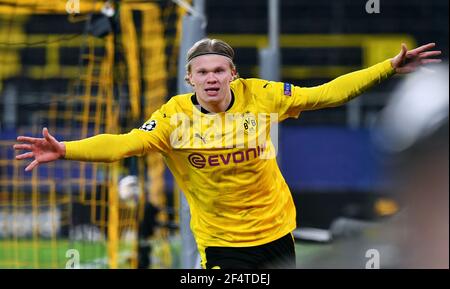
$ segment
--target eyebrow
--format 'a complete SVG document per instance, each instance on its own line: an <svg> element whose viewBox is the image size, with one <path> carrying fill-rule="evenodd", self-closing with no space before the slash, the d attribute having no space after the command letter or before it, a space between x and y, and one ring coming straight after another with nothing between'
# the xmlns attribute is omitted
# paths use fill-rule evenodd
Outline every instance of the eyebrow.
<svg viewBox="0 0 450 289"><path fill-rule="evenodd" d="M221 65L216 67L215 67L211 69L210 70L210 71L225 70L227 69L223 66ZM208 71L209 70L203 67L201 67L194 70L198 72L204 71Z"/></svg>

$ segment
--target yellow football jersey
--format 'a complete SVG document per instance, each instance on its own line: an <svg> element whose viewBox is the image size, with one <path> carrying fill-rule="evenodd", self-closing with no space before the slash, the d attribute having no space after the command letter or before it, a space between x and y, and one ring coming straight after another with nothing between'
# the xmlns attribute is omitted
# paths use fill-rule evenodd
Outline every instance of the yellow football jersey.
<svg viewBox="0 0 450 289"><path fill-rule="evenodd" d="M105 134L79 141L66 142L66 159L93 161L114 161L124 157L146 154L151 151L156 151L162 154L176 181L185 194L190 207L191 217L191 227L198 245L203 262L205 261L204 249L209 246L227 246L236 247L261 245L279 239L296 228L296 211L290 191L281 173L276 160L277 147L276 124L289 117L298 117L302 110L309 110L340 105L350 100L378 82L394 73L389 59L369 68L345 75L321 86L305 88L285 83L267 81L259 79L237 79L230 84L233 97L232 103L226 112L214 114L203 113L200 107L196 106L195 97L193 93L174 96L158 110L138 129L132 130L129 134L114 135Z"/></svg>

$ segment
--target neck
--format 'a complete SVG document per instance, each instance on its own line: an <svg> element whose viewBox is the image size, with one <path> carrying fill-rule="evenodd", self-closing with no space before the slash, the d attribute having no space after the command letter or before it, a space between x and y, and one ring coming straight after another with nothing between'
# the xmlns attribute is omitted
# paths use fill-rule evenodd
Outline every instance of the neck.
<svg viewBox="0 0 450 289"><path fill-rule="evenodd" d="M232 100L231 93L231 89L227 90L227 91L225 96L221 102L214 103L210 103L204 102L199 98L197 96L197 100L201 107L205 109L209 112L216 113L225 112L229 107Z"/></svg>

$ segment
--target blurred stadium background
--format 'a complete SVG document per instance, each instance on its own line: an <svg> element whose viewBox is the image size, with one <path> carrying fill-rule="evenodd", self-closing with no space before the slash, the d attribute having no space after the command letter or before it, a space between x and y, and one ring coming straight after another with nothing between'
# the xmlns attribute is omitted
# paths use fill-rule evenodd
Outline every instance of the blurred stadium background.
<svg viewBox="0 0 450 289"><path fill-rule="evenodd" d="M30 173L24 173L25 162L15 161L12 146L17 135L40 136L42 127L47 127L61 140L74 140L105 132L122 133L139 126L169 97L177 94L179 58L182 30L182 18L187 14L186 1L125 1L78 0L52 0L0 0L0 268L65 268L75 257L69 249L78 249L81 268L138 268L140 251L151 255L151 268L181 268L181 246L179 214L180 201L177 187L159 155L128 159L112 164L93 164L62 161L42 166ZM371 128L399 78L395 77L342 107L303 113L299 119L283 122L280 137L280 166L293 194L298 210L298 226L329 230L333 222L341 217L364 222L395 214L400 205L393 195L386 194L380 163L370 137ZM402 41L411 47L434 41L448 60L448 0L380 0L380 13L367 14L365 0L280 0L280 80L302 86L318 85L343 74L374 64L398 53ZM206 0L207 36L228 41L236 50L236 63L241 77L261 77L258 53L268 45L268 1L258 0L230 1ZM298 241L298 260L303 264L320 252L327 252L331 246L301 242L304 236ZM106 3L112 3L115 13L108 15ZM127 176L137 176L131 183L120 182ZM151 244L151 251L142 250L146 243ZM147 217L155 218L154 223L146 221Z"/></svg>

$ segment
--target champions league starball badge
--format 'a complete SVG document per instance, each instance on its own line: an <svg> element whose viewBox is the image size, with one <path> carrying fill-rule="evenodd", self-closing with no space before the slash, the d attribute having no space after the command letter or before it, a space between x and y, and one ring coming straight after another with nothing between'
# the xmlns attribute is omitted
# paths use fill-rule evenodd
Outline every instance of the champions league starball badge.
<svg viewBox="0 0 450 289"><path fill-rule="evenodd" d="M152 120L148 122L143 124L140 128L142 130L150 132L150 131L154 130L156 126L156 121L154 120Z"/></svg>

